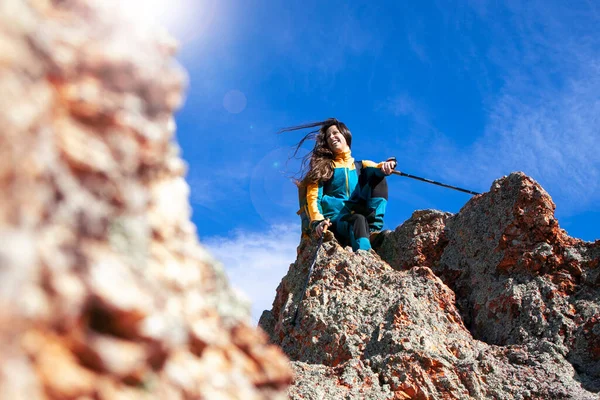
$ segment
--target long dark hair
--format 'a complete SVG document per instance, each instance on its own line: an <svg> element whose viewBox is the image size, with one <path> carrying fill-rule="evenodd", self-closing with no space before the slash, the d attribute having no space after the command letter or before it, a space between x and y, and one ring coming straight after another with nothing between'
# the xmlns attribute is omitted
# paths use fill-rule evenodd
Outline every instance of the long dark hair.
<svg viewBox="0 0 600 400"><path fill-rule="evenodd" d="M314 149L302 157L301 171L299 172L300 178L295 181L298 186L305 186L311 183L315 183L328 180L332 177L334 168L334 155L327 143L327 130L332 126L336 126L345 139L349 147L351 147L352 136L350 131L344 123L334 118L330 118L323 121L304 124L296 126L281 129L278 133L317 128L309 132L297 143L293 156L295 158L302 145L308 140L315 140Z"/></svg>

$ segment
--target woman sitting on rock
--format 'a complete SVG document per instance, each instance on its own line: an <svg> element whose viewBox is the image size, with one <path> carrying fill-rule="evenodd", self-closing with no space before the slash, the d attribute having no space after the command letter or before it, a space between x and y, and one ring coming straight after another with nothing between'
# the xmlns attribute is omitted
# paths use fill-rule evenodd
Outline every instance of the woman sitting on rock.
<svg viewBox="0 0 600 400"><path fill-rule="evenodd" d="M327 120L283 129L281 132L300 130L319 127L318 129L307 134L296 146L296 154L306 139L315 139L316 143L312 151L303 158L303 171L309 168L298 183L301 193L306 192L306 205L311 229L319 238L327 227L331 231L342 246L351 245L354 251L371 249L372 243L376 247L382 236L378 235L382 228L388 194L385 176L390 175L396 166L396 158L391 158L378 164L367 160L356 162L351 155L352 134L343 122L332 118Z"/></svg>

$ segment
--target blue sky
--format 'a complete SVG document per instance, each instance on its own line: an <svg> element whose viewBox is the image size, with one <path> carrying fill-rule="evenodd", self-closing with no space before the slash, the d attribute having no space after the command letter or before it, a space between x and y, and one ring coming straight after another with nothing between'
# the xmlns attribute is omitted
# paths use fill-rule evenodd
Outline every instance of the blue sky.
<svg viewBox="0 0 600 400"><path fill-rule="evenodd" d="M277 1L181 0L185 12L169 29L182 43L178 58L189 74L187 101L177 116L178 139L189 168L193 217L201 240L222 260L233 282L254 302L253 317L271 306L276 286L294 258L298 240L297 193L288 176L298 171L298 162L287 162L291 146L301 138L300 134L275 135L278 128L333 117L346 122L353 134L353 156L376 161L395 155L402 171L478 191L487 191L494 180L513 171L523 171L539 182L555 200L560 225L573 236L591 241L600 238L600 160L596 142L600 136L600 4L593 1L434 1L412 2L388 1ZM385 227L394 229L418 209L432 208L456 213L469 198L466 194L395 176L389 178L390 198Z"/></svg>

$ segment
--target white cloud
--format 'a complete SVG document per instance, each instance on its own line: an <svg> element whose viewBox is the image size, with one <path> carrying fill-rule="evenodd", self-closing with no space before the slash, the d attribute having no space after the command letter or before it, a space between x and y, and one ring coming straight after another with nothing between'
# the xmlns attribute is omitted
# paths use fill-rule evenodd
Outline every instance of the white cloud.
<svg viewBox="0 0 600 400"><path fill-rule="evenodd" d="M600 131L600 57L597 25L589 24L590 18L583 13L557 7L534 7L519 9L520 18L515 27L517 44L506 43L498 49L502 57L497 61L503 70L504 87L491 103L485 134L475 144L464 161L462 171L473 171L473 165L477 166L476 172L468 175L472 179L492 179L515 170L522 170L540 182L550 193L566 215L578 212L600 201L600 158L597 154L597 142ZM574 35L572 21L576 21L578 31Z"/></svg>
<svg viewBox="0 0 600 400"><path fill-rule="evenodd" d="M508 93L499 98L490 116L490 122L486 130L486 135L473 147L472 160L479 168L479 175L490 178L500 176L514 170L522 170L541 182L551 193L557 202L561 202L573 210L590 205L600 199L599 183L600 169L600 159L597 152L597 142L600 131L600 101L598 97L600 90L600 67L588 64L586 74L569 82L564 89L557 93L539 93L539 104L532 104Z"/></svg>
<svg viewBox="0 0 600 400"><path fill-rule="evenodd" d="M420 120L424 118L420 109L417 108L413 100L410 96L405 93L393 97L395 98L388 99L387 107L389 111L396 116L414 116L415 119Z"/></svg>
<svg viewBox="0 0 600 400"><path fill-rule="evenodd" d="M572 215L590 208L600 200L600 158L597 154L600 120L600 32L592 10L579 9L557 4L548 5L542 2L524 3L507 3L514 20L501 24L494 19L499 6L476 0L475 7L478 15L490 29L491 37L489 47L475 49L472 60L488 58L491 64L484 68L476 68L474 79L489 80L488 71L495 70L496 77L503 83L500 90L491 91L487 83L482 86L483 106L487 113L484 133L469 146L461 148L453 142L430 132L432 146L420 152L425 164L441 166L440 176L449 182L470 187L476 190L487 190L493 180L511 172L520 170L536 179L551 194L562 215ZM396 104L395 114L415 114L413 103L400 102ZM466 60L462 66L468 69L474 67ZM473 45L470 38L466 37L466 44Z"/></svg>
<svg viewBox="0 0 600 400"><path fill-rule="evenodd" d="M276 289L280 282L287 272L289 267L296 259L296 248L299 243L300 233L300 226L292 224L288 225L274 225L266 232L253 232L241 230L234 231L229 237L205 237L202 241L203 245L218 259L223 263L233 287L242 291L252 301L252 319L257 323L263 310L270 310L275 297Z"/></svg>

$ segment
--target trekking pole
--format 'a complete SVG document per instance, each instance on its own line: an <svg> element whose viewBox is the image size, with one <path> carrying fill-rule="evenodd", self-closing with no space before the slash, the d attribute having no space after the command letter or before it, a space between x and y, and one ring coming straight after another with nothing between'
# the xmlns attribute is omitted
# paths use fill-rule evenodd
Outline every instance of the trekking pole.
<svg viewBox="0 0 600 400"><path fill-rule="evenodd" d="M297 321L298 314L304 295L309 283L311 275L317 259L318 253L322 245L325 234L327 228L326 226L320 236L314 256L313 260L309 269L307 277L306 282L301 293L301 296L293 318L292 325L295 326Z"/></svg>
<svg viewBox="0 0 600 400"><path fill-rule="evenodd" d="M474 195L476 195L480 194L480 193L464 189L449 185L438 182L428 179L408 174L400 171L395 171L395 170L391 172L396 175L402 176L418 180L429 183L448 188L463 192Z"/></svg>

